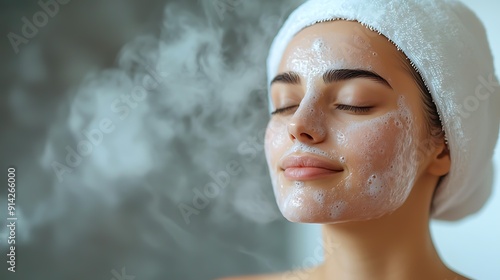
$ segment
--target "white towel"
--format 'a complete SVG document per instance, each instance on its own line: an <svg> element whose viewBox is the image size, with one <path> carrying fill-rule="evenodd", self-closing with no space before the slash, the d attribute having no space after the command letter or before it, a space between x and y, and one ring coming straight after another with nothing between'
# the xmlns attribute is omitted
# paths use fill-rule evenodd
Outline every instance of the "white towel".
<svg viewBox="0 0 500 280"><path fill-rule="evenodd" d="M269 83L276 74L280 60L286 47L294 35L304 28L320 21L336 19L355 20L378 31L389 39L404 52L419 72L426 83L437 107L448 142L451 158L451 170L441 182L434 196L431 213L432 218L444 220L456 220L478 211L491 195L493 172L492 154L498 137L500 114L500 87L494 73L493 60L483 25L471 10L458 1L440 0L309 0L293 12L284 24L272 44L267 62Z"/></svg>

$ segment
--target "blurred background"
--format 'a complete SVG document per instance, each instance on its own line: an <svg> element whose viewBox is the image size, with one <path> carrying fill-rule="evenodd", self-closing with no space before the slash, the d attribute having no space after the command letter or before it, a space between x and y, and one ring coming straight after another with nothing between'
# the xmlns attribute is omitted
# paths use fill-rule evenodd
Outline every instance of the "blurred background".
<svg viewBox="0 0 500 280"><path fill-rule="evenodd" d="M4 37L0 42L0 87L1 167L6 181L7 167L16 167L16 273L7 272L7 189L0 188L0 245L4 265L0 271L0 279L138 279L195 279L212 279L223 276L274 272L303 267L319 261L313 251L319 247L319 226L291 224L283 219L275 204L263 151L263 137L268 118L265 67L265 61L271 41L285 19L302 1L191 0L187 1L75 0L1 1L0 5L0 30ZM496 178L494 193L482 212L455 223L433 222L432 228L438 249L447 263L457 270L475 279L500 279L500 181ZM485 24L493 51L498 77L500 66L499 2L465 0L466 4L474 10ZM500 155L497 151L495 158L498 167Z"/></svg>

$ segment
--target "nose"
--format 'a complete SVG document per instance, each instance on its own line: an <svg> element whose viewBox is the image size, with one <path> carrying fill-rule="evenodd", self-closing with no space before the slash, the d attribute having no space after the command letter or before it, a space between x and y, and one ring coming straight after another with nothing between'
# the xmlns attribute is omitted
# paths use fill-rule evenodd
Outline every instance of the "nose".
<svg viewBox="0 0 500 280"><path fill-rule="evenodd" d="M294 115L290 120L288 124L288 133L291 140L293 141L297 140L303 143L309 144L313 144L323 142L326 136L326 131L322 124L323 123L320 116L315 116L312 112L309 114L303 114L299 108Z"/></svg>

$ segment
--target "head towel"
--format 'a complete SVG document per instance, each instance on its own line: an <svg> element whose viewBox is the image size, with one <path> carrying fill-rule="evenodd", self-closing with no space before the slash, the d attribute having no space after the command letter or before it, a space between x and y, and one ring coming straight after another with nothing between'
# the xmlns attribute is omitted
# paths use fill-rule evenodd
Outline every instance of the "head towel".
<svg viewBox="0 0 500 280"><path fill-rule="evenodd" d="M295 34L307 27L319 22L340 19L357 21L385 36L403 52L423 78L436 104L447 139L451 157L451 169L438 186L432 203L431 218L443 220L456 220L478 211L484 204L492 192L493 170L492 156L498 136L500 115L500 87L494 73L493 60L483 25L471 10L458 1L444 0L309 0L294 11L286 21L272 43L267 62L268 83L274 78L285 49Z"/></svg>

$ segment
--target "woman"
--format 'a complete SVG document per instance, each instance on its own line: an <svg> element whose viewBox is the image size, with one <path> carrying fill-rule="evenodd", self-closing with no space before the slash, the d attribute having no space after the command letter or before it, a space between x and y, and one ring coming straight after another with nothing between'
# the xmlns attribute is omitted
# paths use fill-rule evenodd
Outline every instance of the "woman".
<svg viewBox="0 0 500 280"><path fill-rule="evenodd" d="M492 152L497 140L499 120L498 82L494 76L491 54L482 25L466 7L456 1L412 0L399 1L325 0L310 0L297 9L288 19L273 42L268 60L271 116L266 135L266 155L277 203L284 217L293 222L323 224L324 262L306 272L286 272L282 274L233 278L242 279L468 279L446 266L436 251L429 230L429 218L456 220L479 210L491 192Z"/></svg>

